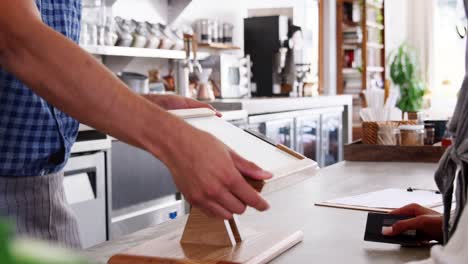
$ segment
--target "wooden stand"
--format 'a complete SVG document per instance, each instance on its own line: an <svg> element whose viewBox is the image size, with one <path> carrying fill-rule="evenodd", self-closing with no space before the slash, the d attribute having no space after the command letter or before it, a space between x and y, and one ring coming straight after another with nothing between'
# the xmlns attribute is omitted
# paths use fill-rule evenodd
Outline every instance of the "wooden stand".
<svg viewBox="0 0 468 264"><path fill-rule="evenodd" d="M273 259L298 243L302 241L303 235L302 231L290 232L273 232L249 230L240 230L238 220L234 219L230 220L215 219L207 216L197 208L192 208L183 233L179 231L170 234L145 243L122 254L115 255L109 260L108 264L147 264L151 263L172 264L182 264L215 263L232 264L249 263L253 264L262 263L266 263ZM263 186L263 184L256 183L252 186Z"/></svg>
<svg viewBox="0 0 468 264"><path fill-rule="evenodd" d="M184 230L180 230L155 239L122 253L114 256L109 260L108 264L138 264L161 263L169 264L222 263L247 263L252 264L265 263L273 259L298 243L302 241L303 235L301 231L265 230L242 228L236 218L229 220L215 219L207 216L197 208L192 208ZM188 110L171 111L176 115L198 128L210 132L238 153L243 154L255 162L257 157L266 167L274 167L271 171L274 177L266 182L253 180L246 177L247 182L258 192L269 192L280 189L299 182L314 175L318 169L317 163L281 145L272 145L259 138L245 132L215 117L213 111L205 109L194 109ZM265 155L270 155L266 160Z"/></svg>

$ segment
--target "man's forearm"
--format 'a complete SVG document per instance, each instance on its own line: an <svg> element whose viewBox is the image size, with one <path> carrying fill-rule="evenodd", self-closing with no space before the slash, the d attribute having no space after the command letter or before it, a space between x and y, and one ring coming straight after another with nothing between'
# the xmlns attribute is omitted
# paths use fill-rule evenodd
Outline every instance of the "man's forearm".
<svg viewBox="0 0 468 264"><path fill-rule="evenodd" d="M28 19L26 23L19 24L15 35L0 39L2 47L0 54L0 62L2 67L19 78L38 94L56 107L84 123L129 143L147 150L158 156L170 150L173 141L169 141L165 135L169 135L174 128L178 131L187 125L160 108L129 90L117 77L75 44L60 34L52 30L38 20Z"/></svg>

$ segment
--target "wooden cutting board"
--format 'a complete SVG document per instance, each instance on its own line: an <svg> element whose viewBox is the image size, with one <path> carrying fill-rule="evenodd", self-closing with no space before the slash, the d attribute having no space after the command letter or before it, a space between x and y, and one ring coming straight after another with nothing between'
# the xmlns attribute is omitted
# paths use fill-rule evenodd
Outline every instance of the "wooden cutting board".
<svg viewBox="0 0 468 264"><path fill-rule="evenodd" d="M147 242L130 250L114 256L109 260L108 264L199 264L203 263L230 264L236 264L245 263L254 264L267 263L303 240L303 234L301 231L291 232L261 232L253 230L243 230L244 240L233 247L221 247L190 244L181 244L182 229L181 230Z"/></svg>

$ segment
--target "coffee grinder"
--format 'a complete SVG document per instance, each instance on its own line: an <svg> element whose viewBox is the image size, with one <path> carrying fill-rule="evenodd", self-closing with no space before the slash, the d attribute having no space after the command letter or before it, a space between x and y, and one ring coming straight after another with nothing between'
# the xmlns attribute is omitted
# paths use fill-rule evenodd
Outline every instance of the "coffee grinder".
<svg viewBox="0 0 468 264"><path fill-rule="evenodd" d="M258 97L289 96L295 85L296 75L296 67L294 61L294 52L291 46L290 35L290 31L300 29L299 27L292 25L288 16L276 16L254 17L244 19L244 42L245 54L250 56L252 61L252 95Z"/></svg>

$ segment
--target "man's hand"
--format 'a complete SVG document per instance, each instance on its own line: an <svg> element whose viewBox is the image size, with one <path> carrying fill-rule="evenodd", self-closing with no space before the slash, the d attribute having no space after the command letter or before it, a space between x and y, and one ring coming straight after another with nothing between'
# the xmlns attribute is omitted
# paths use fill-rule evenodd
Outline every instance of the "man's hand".
<svg viewBox="0 0 468 264"><path fill-rule="evenodd" d="M207 108L212 110L216 112L216 115L220 117L221 113L216 110L215 108L208 104L199 101L184 97L175 95L161 95L147 94L142 96L150 101L167 110L181 109L196 108Z"/></svg>
<svg viewBox="0 0 468 264"><path fill-rule="evenodd" d="M186 128L182 133L178 134L180 143L178 148L174 152L172 158L166 163L171 171L176 184L187 200L194 206L201 209L205 213L210 216L226 219L231 219L233 214L241 214L246 210L246 206L250 206L255 208L260 211L266 211L269 207L268 203L245 181L244 177L249 177L253 179L260 180L268 179L273 176L269 173L264 171L254 164L245 160L221 142L209 134L199 130L190 128Z"/></svg>
<svg viewBox="0 0 468 264"><path fill-rule="evenodd" d="M436 240L437 241L442 241L443 239L442 225L443 221L443 216L439 213L435 211L428 208L423 207L417 204L411 204L404 207L395 210L389 213L395 215L399 215L414 216L414 218L397 222L393 226L383 229L382 232L383 235L391 236L395 236L405 232L409 230L416 230L418 235L422 237L426 241Z"/></svg>

